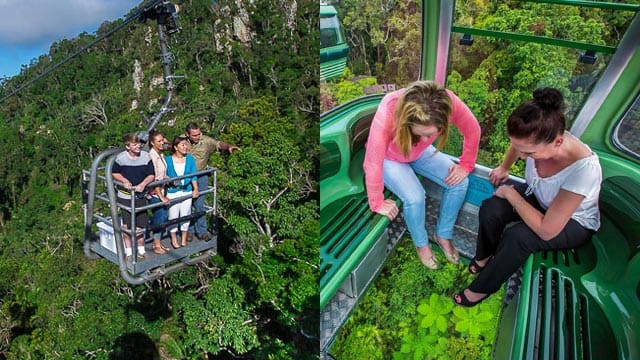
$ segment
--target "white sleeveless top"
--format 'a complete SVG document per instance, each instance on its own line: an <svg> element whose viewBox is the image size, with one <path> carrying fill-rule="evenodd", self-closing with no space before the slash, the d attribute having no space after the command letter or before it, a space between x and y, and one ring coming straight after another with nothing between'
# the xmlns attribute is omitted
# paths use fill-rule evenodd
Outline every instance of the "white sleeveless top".
<svg viewBox="0 0 640 360"><path fill-rule="evenodd" d="M595 231L599 229L600 225L600 215L598 202L602 179L602 171L596 154L592 152L592 155L576 161L556 174L545 178L540 177L535 166L535 160L529 157L526 159L525 179L528 186L526 194L534 194L539 202L546 211L561 189L585 196L582 202L571 216L575 220L584 227Z"/></svg>
<svg viewBox="0 0 640 360"><path fill-rule="evenodd" d="M172 199L191 194L191 191L181 190L173 192L168 192L166 196L170 199ZM180 176L184 175L185 170L186 166L186 161L182 163L173 163L174 167L175 170L177 175ZM185 179L181 179L181 185L185 185L187 183Z"/></svg>

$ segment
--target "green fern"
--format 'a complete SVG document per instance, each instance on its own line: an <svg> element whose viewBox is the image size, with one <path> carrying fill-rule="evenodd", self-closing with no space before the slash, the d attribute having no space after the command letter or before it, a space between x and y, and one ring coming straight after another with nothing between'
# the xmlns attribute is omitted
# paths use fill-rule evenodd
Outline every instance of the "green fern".
<svg viewBox="0 0 640 360"><path fill-rule="evenodd" d="M440 294L432 293L428 302L424 301L417 308L419 314L424 315L424 316L420 322L420 327L430 329L431 333L446 333L447 331L449 319L449 315L453 309L454 305L449 299Z"/></svg>
<svg viewBox="0 0 640 360"><path fill-rule="evenodd" d="M497 319L495 313L495 309L499 308L501 296L492 296L484 302L474 307L469 308L456 306L453 310L453 321L455 324L455 331L459 332L464 337L470 337L479 338L488 341L492 341L495 336Z"/></svg>

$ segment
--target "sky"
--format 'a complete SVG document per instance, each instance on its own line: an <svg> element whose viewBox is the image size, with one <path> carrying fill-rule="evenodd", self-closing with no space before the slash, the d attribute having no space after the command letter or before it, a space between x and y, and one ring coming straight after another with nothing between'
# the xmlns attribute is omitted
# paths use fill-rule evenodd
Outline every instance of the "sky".
<svg viewBox="0 0 640 360"><path fill-rule="evenodd" d="M71 39L83 32L93 34L104 21L113 21L126 16L130 10L138 6L144 0L0 0L0 78L18 75L22 64L28 65L32 59L48 53L51 44L63 39Z"/></svg>

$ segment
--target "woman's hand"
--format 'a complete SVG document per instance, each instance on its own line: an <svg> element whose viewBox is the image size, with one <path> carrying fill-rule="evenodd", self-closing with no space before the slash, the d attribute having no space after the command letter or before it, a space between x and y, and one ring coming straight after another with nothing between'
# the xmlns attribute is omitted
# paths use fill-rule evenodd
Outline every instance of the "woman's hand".
<svg viewBox="0 0 640 360"><path fill-rule="evenodd" d="M162 197L164 198L161 198L161 202L165 205L169 205L170 204L170 200L166 197Z"/></svg>
<svg viewBox="0 0 640 360"><path fill-rule="evenodd" d="M198 188L195 188L192 192L192 198L194 198L194 199L199 197L199 192Z"/></svg>
<svg viewBox="0 0 640 360"><path fill-rule="evenodd" d="M515 199L513 197L509 198L509 196L518 194L513 185L501 185L495 190L494 195L500 198L505 199L511 202Z"/></svg>
<svg viewBox="0 0 640 360"><path fill-rule="evenodd" d="M489 179L491 183L495 186L502 184L508 180L509 174L508 170L502 167L502 166L498 166L500 167L495 168L489 172Z"/></svg>
<svg viewBox="0 0 640 360"><path fill-rule="evenodd" d="M399 212L399 210L397 206L395 201L391 199L387 199L385 200L384 201L383 206L376 211L376 212L380 214L388 217L391 221L394 220L397 216Z"/></svg>
<svg viewBox="0 0 640 360"><path fill-rule="evenodd" d="M457 185L459 183L465 179L468 175L467 171L459 165L458 164L454 164L450 166L449 170L449 174L444 180L445 184L449 186Z"/></svg>

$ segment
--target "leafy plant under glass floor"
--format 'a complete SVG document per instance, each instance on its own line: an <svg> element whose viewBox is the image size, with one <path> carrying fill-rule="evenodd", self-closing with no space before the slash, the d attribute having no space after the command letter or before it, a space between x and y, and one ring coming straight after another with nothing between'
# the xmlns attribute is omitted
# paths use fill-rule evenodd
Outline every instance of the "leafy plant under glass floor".
<svg viewBox="0 0 640 360"><path fill-rule="evenodd" d="M405 235L388 259L378 278L366 293L337 337L330 350L331 355L339 360L365 359L370 360L385 359L490 359L492 352L504 291L500 291L473 308L466 308L455 305L451 297L470 283L473 277L462 262L457 266L448 263L440 250L435 252L441 268L435 271L427 269L419 260L410 238Z"/></svg>

